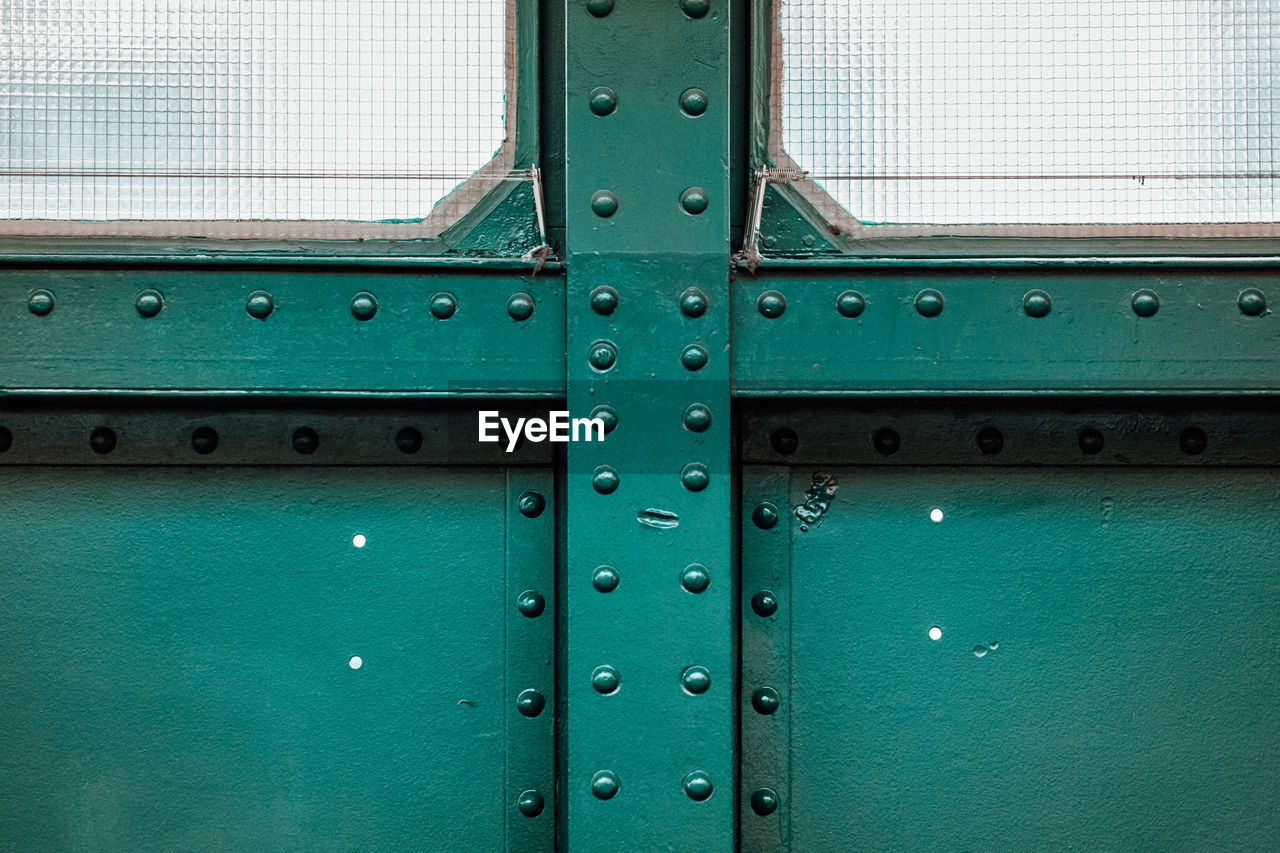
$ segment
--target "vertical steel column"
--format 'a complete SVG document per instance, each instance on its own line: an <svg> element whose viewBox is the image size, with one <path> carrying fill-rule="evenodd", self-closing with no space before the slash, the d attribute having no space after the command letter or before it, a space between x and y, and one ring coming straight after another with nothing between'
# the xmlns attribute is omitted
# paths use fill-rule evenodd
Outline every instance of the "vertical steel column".
<svg viewBox="0 0 1280 853"><path fill-rule="evenodd" d="M570 850L730 850L734 841L733 681L731 551L734 500L731 480L728 340L729 162L729 5L721 0L568 0L566 11L566 219L568 251L568 401L572 415L601 414L611 427L604 443L571 443L568 452L567 493L566 812Z"/></svg>

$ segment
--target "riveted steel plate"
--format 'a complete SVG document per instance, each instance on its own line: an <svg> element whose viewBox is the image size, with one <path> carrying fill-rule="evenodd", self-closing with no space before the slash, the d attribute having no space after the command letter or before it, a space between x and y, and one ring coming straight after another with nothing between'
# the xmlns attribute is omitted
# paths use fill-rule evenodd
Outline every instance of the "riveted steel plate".
<svg viewBox="0 0 1280 853"><path fill-rule="evenodd" d="M1 524L0 717L0 847L15 849L193 850L350 849L550 849L553 829L552 748L553 494L549 472L498 468L26 466L0 470ZM529 490L544 495L543 508L523 496ZM545 702L517 700L532 688ZM521 604L539 592L543 608Z"/></svg>
<svg viewBox="0 0 1280 853"><path fill-rule="evenodd" d="M785 488L767 468L744 471L742 612L744 644L742 702L744 787L740 809L744 850L942 849L1253 850L1268 848L1280 828L1273 804L1280 788L1280 736L1273 722L1280 691L1275 635L1280 629L1280 505L1275 468L838 466L797 465ZM767 532L752 522L754 507L786 488L780 523ZM782 805L763 816L747 800L759 785L777 790ZM778 610L762 617L750 604L764 587L773 586ZM761 686L776 689L779 704L766 718L753 701Z"/></svg>
<svg viewBox="0 0 1280 853"><path fill-rule="evenodd" d="M563 395L563 280L559 276L477 271L426 272L409 269L188 267L183 265L118 268L16 266L0 270L0 365L6 391L164 391L168 392L253 391L295 395L337 393ZM158 309L139 303L144 291L158 293Z"/></svg>

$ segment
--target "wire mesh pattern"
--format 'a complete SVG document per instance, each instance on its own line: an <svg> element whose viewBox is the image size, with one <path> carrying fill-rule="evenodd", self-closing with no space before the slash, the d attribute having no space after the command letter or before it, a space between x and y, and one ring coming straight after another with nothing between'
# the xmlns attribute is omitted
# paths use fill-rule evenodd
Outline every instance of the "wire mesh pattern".
<svg viewBox="0 0 1280 853"><path fill-rule="evenodd" d="M121 0L1 0L0 13L0 218L65 220L318 220L373 221L421 219L458 184L491 160L506 136L506 2L500 0Z"/></svg>
<svg viewBox="0 0 1280 853"><path fill-rule="evenodd" d="M1277 198L1277 88L1280 5L1270 0L780 0L775 70L781 90L781 148L861 223L1014 224L1274 223L1280 220Z"/></svg>

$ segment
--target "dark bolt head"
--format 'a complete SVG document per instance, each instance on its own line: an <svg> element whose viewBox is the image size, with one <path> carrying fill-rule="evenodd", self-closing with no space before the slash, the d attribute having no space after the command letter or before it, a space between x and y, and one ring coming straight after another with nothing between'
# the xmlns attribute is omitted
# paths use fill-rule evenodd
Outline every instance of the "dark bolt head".
<svg viewBox="0 0 1280 853"><path fill-rule="evenodd" d="M695 215L703 213L709 207L709 199L704 189L700 187L690 187L682 192L679 200L681 208L688 214Z"/></svg>
<svg viewBox="0 0 1280 853"><path fill-rule="evenodd" d="M887 456L892 455L899 451L901 444L901 440L899 435L895 430L888 428L883 428L876 431L872 437L872 444L876 451L882 455Z"/></svg>
<svg viewBox="0 0 1280 853"><path fill-rule="evenodd" d="M0 426L0 453L6 452L11 448L13 441L13 437L12 433L8 428Z"/></svg>
<svg viewBox="0 0 1280 853"><path fill-rule="evenodd" d="M1043 290L1032 290L1025 294L1023 304L1024 310L1027 315L1034 318L1041 318L1050 313L1052 306L1051 297Z"/></svg>
<svg viewBox="0 0 1280 853"><path fill-rule="evenodd" d="M752 809L757 815L764 816L771 814L778 808L778 795L772 788L762 787L753 792L750 799Z"/></svg>
<svg viewBox="0 0 1280 853"><path fill-rule="evenodd" d="M774 431L771 436L771 445L776 452L782 455L790 455L795 453L798 448L798 436L794 430L788 427L783 427Z"/></svg>
<svg viewBox="0 0 1280 853"><path fill-rule="evenodd" d="M694 492L699 492L705 489L709 483L709 473L706 465L698 462L692 462L683 467L681 474L681 481L685 488Z"/></svg>
<svg viewBox="0 0 1280 853"><path fill-rule="evenodd" d="M532 818L541 814L545 807L545 802L543 797L538 791L530 789L520 793L517 802L518 809L524 816Z"/></svg>
<svg viewBox="0 0 1280 853"><path fill-rule="evenodd" d="M684 91L680 97L680 108L687 115L696 117L703 114L709 106L709 98L703 90L696 88L691 88Z"/></svg>
<svg viewBox="0 0 1280 853"><path fill-rule="evenodd" d="M751 605L753 610L758 616L765 617L772 616L778 610L778 602L775 595L769 590L761 590L754 595L751 600Z"/></svg>
<svg viewBox="0 0 1280 853"><path fill-rule="evenodd" d="M711 681L709 670L702 666L689 666L683 672L681 678L681 687L687 692L694 695L704 693L710 687Z"/></svg>
<svg viewBox="0 0 1280 853"><path fill-rule="evenodd" d="M398 431L395 440L396 445L400 451L406 454L413 454L417 452L421 449L423 442L423 437L420 431L413 427L404 427Z"/></svg>
<svg viewBox="0 0 1280 853"><path fill-rule="evenodd" d="M761 294L757 300L757 308L760 314L771 319L781 316L786 310L786 299L781 293L775 290L770 290Z"/></svg>
<svg viewBox="0 0 1280 853"><path fill-rule="evenodd" d="M714 788L712 781L708 775L701 771L696 771L687 775L683 782L684 791L694 802L701 802L706 800L712 795Z"/></svg>
<svg viewBox="0 0 1280 853"><path fill-rule="evenodd" d="M1254 288L1249 288L1240 292L1238 299L1239 310L1246 316L1258 316L1264 313L1267 307L1266 297L1260 289Z"/></svg>
<svg viewBox="0 0 1280 853"><path fill-rule="evenodd" d="M767 530L776 526L780 517L776 505L771 502L762 502L755 507L752 513L752 518L753 522L758 528Z"/></svg>
<svg viewBox="0 0 1280 853"><path fill-rule="evenodd" d="M595 668L592 673L591 678L592 687L598 692L607 695L617 692L620 686L620 675L614 667L607 665L603 665Z"/></svg>
<svg viewBox="0 0 1280 853"><path fill-rule="evenodd" d="M681 10L690 18L697 19L704 17L709 10L710 4L710 0L681 0L680 5Z"/></svg>
<svg viewBox="0 0 1280 853"><path fill-rule="evenodd" d="M317 433L314 429L307 427L302 427L295 430L291 438L292 445L296 452L306 455L315 453L319 446L319 438Z"/></svg>
<svg viewBox="0 0 1280 853"><path fill-rule="evenodd" d="M763 715L769 715L774 713L778 708L780 704L780 698L778 692L774 688L765 686L758 689L752 694L752 707L759 713Z"/></svg>
<svg viewBox="0 0 1280 853"><path fill-rule="evenodd" d="M601 405L595 407L590 413L589 417L593 419L598 418L602 420L604 424L604 430L606 434L612 433L618 424L618 416L615 410L611 406L605 405Z"/></svg>
<svg viewBox="0 0 1280 853"><path fill-rule="evenodd" d="M610 87L598 87L589 92L589 107L596 116L607 116L616 110L618 101L616 93Z"/></svg>
<svg viewBox="0 0 1280 853"><path fill-rule="evenodd" d="M611 368L616 362L617 352L616 348L612 343L605 341L599 341L592 345L588 353L588 362L595 371L605 371Z"/></svg>
<svg viewBox="0 0 1280 853"><path fill-rule="evenodd" d="M706 365L709 359L709 355L707 351L703 346L696 344L692 344L685 347L681 354L681 362L687 370L695 371L700 369Z"/></svg>
<svg viewBox="0 0 1280 853"><path fill-rule="evenodd" d="M507 310L509 315L513 320L521 321L527 320L534 313L535 303L533 298L530 294L523 292L518 292L510 297L507 304Z"/></svg>
<svg viewBox="0 0 1280 853"><path fill-rule="evenodd" d="M208 426L202 426L193 431L191 438L191 443L194 451L205 456L215 451L219 442L219 437L216 431L212 428Z"/></svg>
<svg viewBox="0 0 1280 853"><path fill-rule="evenodd" d="M596 287L591 291L589 299L592 308L595 313L602 315L612 314L617 307L619 299L617 290L607 285Z"/></svg>
<svg viewBox="0 0 1280 853"><path fill-rule="evenodd" d="M686 428L694 432L702 432L710 427L712 420L712 414L709 407L701 403L694 403L687 407L683 414L683 422Z"/></svg>
<svg viewBox="0 0 1280 853"><path fill-rule="evenodd" d="M611 592L617 588L620 580L617 570L611 566L600 566L595 569L592 578L592 583L595 589L600 592L605 593Z"/></svg>
<svg viewBox="0 0 1280 853"><path fill-rule="evenodd" d="M1142 289L1133 294L1131 304L1133 312L1141 317L1152 317L1159 311L1160 303L1157 293L1149 289Z"/></svg>
<svg viewBox="0 0 1280 853"><path fill-rule="evenodd" d="M591 201L591 207L594 213L603 218L607 218L613 216L617 211L619 207L619 202L617 197L613 192L606 190L600 190L593 194Z"/></svg>
<svg viewBox="0 0 1280 853"><path fill-rule="evenodd" d="M617 794L620 789L620 780L615 773L606 770L597 772L591 779L591 788L593 795L602 800L608 800Z"/></svg>
<svg viewBox="0 0 1280 853"><path fill-rule="evenodd" d="M90 437L90 445L92 450L96 453L104 455L112 452L117 445L117 438L116 434L112 429L105 427L98 427L92 430Z"/></svg>
<svg viewBox="0 0 1280 853"><path fill-rule="evenodd" d="M610 14L614 7L614 0L587 0L586 7L591 15L598 18L602 18Z"/></svg>
<svg viewBox="0 0 1280 853"><path fill-rule="evenodd" d="M1179 439L1180 446L1184 453L1191 455L1200 455L1207 449L1207 436L1203 429L1195 426L1191 426L1184 429L1181 433Z"/></svg>
<svg viewBox="0 0 1280 853"><path fill-rule="evenodd" d="M924 317L931 318L938 316L943 312L945 304L942 294L936 290L927 289L920 292L915 299L915 305L919 313Z"/></svg>
<svg viewBox="0 0 1280 853"><path fill-rule="evenodd" d="M1104 437L1099 430L1092 428L1087 428L1080 431L1078 438L1078 444L1081 451L1088 455L1095 455L1103 450L1105 443Z"/></svg>
<svg viewBox="0 0 1280 853"><path fill-rule="evenodd" d="M703 290L697 287L690 287L679 296L679 304L681 312L691 318L702 316L707 310L709 303L708 298Z"/></svg>
<svg viewBox="0 0 1280 853"><path fill-rule="evenodd" d="M695 563L686 567L682 572L680 578L681 586L687 591L695 594L703 592L709 587L710 581L709 573L705 566Z"/></svg>
<svg viewBox="0 0 1280 853"><path fill-rule="evenodd" d="M994 455L1000 453L1004 445L1003 435L999 429L990 426L980 429L976 436L976 443L981 453L985 455Z"/></svg>

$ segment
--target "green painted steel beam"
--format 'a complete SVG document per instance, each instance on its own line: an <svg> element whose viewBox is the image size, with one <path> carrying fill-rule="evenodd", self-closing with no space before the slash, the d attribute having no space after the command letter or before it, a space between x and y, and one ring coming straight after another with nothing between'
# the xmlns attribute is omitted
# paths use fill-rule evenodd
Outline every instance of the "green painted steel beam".
<svg viewBox="0 0 1280 853"><path fill-rule="evenodd" d="M575 414L604 410L617 423L603 443L569 445L566 463L566 600L564 812L568 850L732 850L734 841L732 478L728 346L729 150L729 4L710 0L639 4L596 0L569 0L566 6L566 218L568 241L566 372L569 409Z"/></svg>
<svg viewBox="0 0 1280 853"><path fill-rule="evenodd" d="M563 395L564 279L558 274L405 270L124 266L120 268L52 265L0 269L0 367L6 392L44 389L208 392L249 390L288 393L361 392Z"/></svg>
<svg viewBox="0 0 1280 853"><path fill-rule="evenodd" d="M1114 270L1057 264L1003 266L923 264L909 268L772 271L739 276L733 285L733 387L739 396L847 394L1098 393L1230 394L1280 391L1280 323L1272 311L1280 293L1274 285L1278 266L1234 268L1212 263L1163 267L1137 263Z"/></svg>

